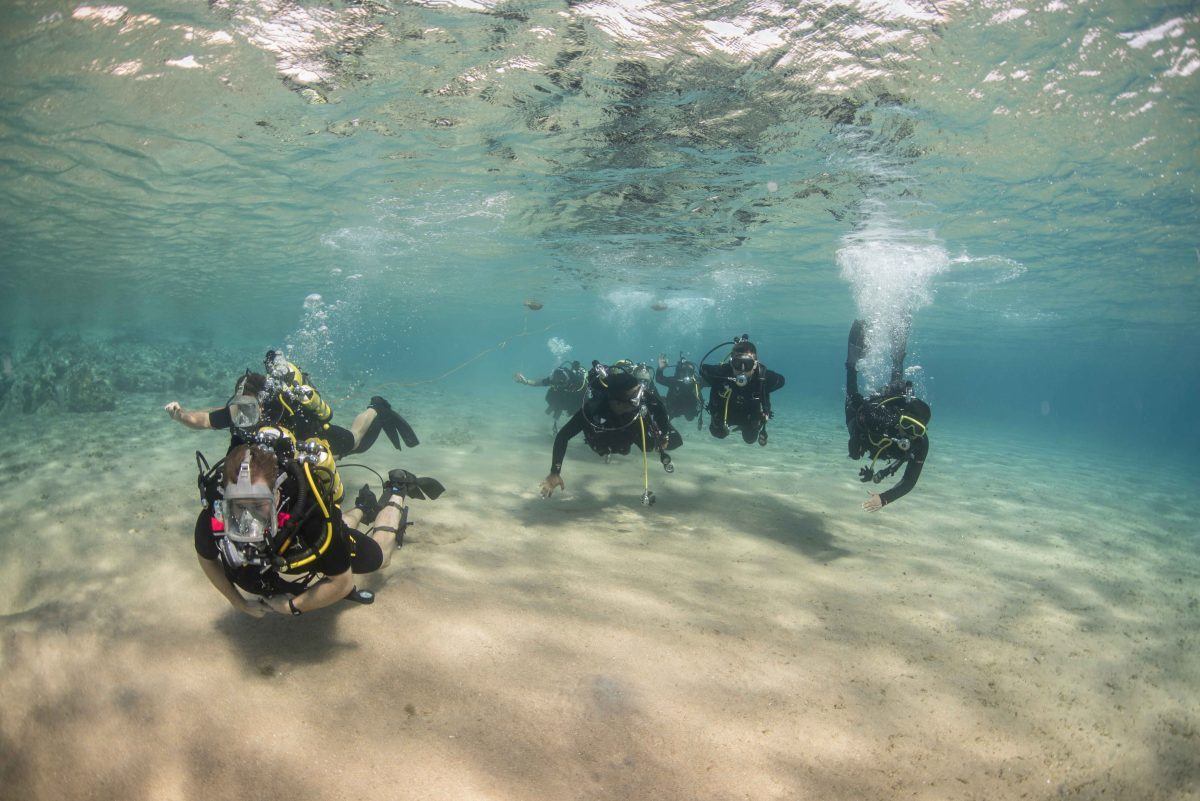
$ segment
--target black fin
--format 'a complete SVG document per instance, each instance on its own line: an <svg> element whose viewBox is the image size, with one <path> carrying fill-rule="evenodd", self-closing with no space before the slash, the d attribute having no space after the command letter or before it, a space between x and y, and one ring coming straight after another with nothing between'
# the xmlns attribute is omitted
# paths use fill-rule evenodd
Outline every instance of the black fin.
<svg viewBox="0 0 1200 801"><path fill-rule="evenodd" d="M422 477L417 479L418 486L430 500L435 500L443 494L445 490L444 486L436 479L429 477Z"/></svg>
<svg viewBox="0 0 1200 801"><path fill-rule="evenodd" d="M391 414L392 428L393 432L398 432L406 445L411 448L418 446L420 441L412 428L409 424L398 412L392 411ZM393 440L393 444L399 449L399 445Z"/></svg>
<svg viewBox="0 0 1200 801"><path fill-rule="evenodd" d="M847 356L846 362L847 366L855 365L863 357L865 350L865 337L864 322L860 319L855 319L849 332Z"/></svg>

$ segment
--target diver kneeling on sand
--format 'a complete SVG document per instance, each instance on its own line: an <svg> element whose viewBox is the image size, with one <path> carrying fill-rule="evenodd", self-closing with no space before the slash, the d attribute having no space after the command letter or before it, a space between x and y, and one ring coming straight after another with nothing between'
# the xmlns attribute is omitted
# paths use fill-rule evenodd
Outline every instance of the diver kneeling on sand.
<svg viewBox="0 0 1200 801"><path fill-rule="evenodd" d="M558 421L563 412L572 413L579 409L584 399L587 383L587 373L578 360L570 363L563 362L548 376L537 381L529 379L519 372L514 375L514 380L527 386L540 387L548 387L545 397L547 406L546 414L553 415L553 432L558 433Z"/></svg>
<svg viewBox="0 0 1200 801"><path fill-rule="evenodd" d="M407 498L437 498L444 489L435 479L416 477L404 470L392 470L383 485L384 493L379 502L365 485L353 509L343 514L337 504L342 491L331 458L320 440L295 441L285 429L261 429L210 469L198 452L199 481L204 507L195 524L194 545L205 576L237 610L259 618L269 611L286 615L298 615L328 606L343 599L371 604L374 594L356 589L354 576L373 572L389 565L393 551L401 545L408 522ZM375 524L363 532L357 529L360 524Z"/></svg>
<svg viewBox="0 0 1200 801"><path fill-rule="evenodd" d="M729 435L731 427L740 429L745 444L757 443L765 447L768 440L766 425L773 415L769 394L784 387L785 380L783 376L769 369L759 361L755 345L744 334L712 348L704 358L724 345L733 345L729 358L718 365L708 365L701 359L700 378L711 388L707 408L710 418L709 430L713 437L724 439Z"/></svg>
<svg viewBox="0 0 1200 801"><path fill-rule="evenodd" d="M871 454L871 464L860 470L860 480L877 484L905 466L901 481L883 493L872 492L862 506L869 511L875 511L907 494L917 483L929 450L928 422L932 419L929 404L913 395L912 383L903 379L903 364L906 348L906 334L892 346L892 371L889 385L864 398L858 390L857 365L865 351L864 322L856 319L850 330L846 363L847 378L845 408L846 423L849 433L848 454L851 459L859 459ZM874 467L880 459L889 463L878 471Z"/></svg>
<svg viewBox="0 0 1200 801"><path fill-rule="evenodd" d="M656 496L649 490L647 453L656 449L664 469L671 473L674 469L668 451L681 446L682 438L671 424L662 400L629 372L610 372L607 367L594 361L589 377L588 397L584 404L557 434L554 444L550 473L541 484L542 497L550 497L555 489L566 487L560 474L568 443L576 435L582 432L587 443L597 454L606 457L614 453L628 454L632 446L637 445L642 450L644 483L643 504L652 506Z"/></svg>
<svg viewBox="0 0 1200 801"><path fill-rule="evenodd" d="M310 382L308 374L301 371L280 353L270 349L264 360L266 375L247 371L237 380L233 395L224 406L209 410L186 410L176 400L163 407L171 418L192 429L230 429L234 430L233 445L241 444L238 430L251 430L261 425L284 425L303 439L315 437L324 440L336 456L365 452L373 445L382 430L395 448L401 450L401 440L411 448L419 444L419 440L408 422L381 397L373 396L367 409L357 416L349 429L330 423L334 413Z"/></svg>

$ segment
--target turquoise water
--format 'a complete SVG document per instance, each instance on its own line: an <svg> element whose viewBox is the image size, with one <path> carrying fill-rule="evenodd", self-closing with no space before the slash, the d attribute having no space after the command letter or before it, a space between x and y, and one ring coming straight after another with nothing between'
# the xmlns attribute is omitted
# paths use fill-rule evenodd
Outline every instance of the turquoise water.
<svg viewBox="0 0 1200 801"><path fill-rule="evenodd" d="M169 400L204 409L225 401L235 377L279 346L312 375L345 426L376 392L392 399L424 438L421 449L396 457L381 440L367 462L380 469L409 458L452 488L431 514L431 532L387 586L427 671L458 675L432 649L441 598L486 617L502 608L517 618L593 576L599 612L611 640L660 602L722 620L702 599L752 611L745 596L687 572L729 568L748 587L779 564L805 579L770 578L772 620L786 620L777 642L743 631L766 664L787 650L823 586L868 619L888 598L854 599L844 587L910 588L891 566L946 583L914 640L935 642L960 619L982 630L999 609L1015 628L934 647L972 651L979 683L1028 671L1026 651L1067 669L998 705L1018 717L1045 706L1053 714L1008 740L1013 753L1055 754L1055 776L1019 772L1022 791L1193 798L1196 677L1185 664L1194 605L1196 406L1200 393L1200 16L1194 3L853 0L829 3L425 0L327 3L284 0L152 0L121 5L18 0L0 7L0 393L5 512L37 524L43 545L4 539L2 623L20 647L6 645L15 697L77 615L106 647L135 648L140 624L179 660L204 661L176 632L212 629L256 671L269 657L238 625L198 617L226 613L191 562L192 451L219 452L223 439L182 431L160 412ZM546 376L563 355L583 361L692 356L745 331L767 365L786 376L768 449L716 442L684 422L676 476L653 475L659 506L640 508L640 461L603 465L574 442L564 472L571 492L547 504L534 496L551 456L541 391L516 386L511 375ZM865 493L846 457L842 409L846 332L855 316L871 320L877 346L911 317L909 375L933 408L932 453L916 491L874 517L857 509ZM1134 687L1120 702L1183 710L1122 732L1156 756L1050 742L1069 712L1063 674L1104 703L1095 731L1122 728L1105 686ZM114 549L93 574L66 572L77 522L112 497L122 493L109 526L76 546ZM147 509L160 509L171 564L135 572L136 549L119 534L152 530ZM1150 647L1094 669L1072 660L1113 647L1092 634L1153 638L1164 661L1147 670ZM520 652L509 665L585 670L575 641ZM441 797L575 798L558 783L521 779L490 796L445 787ZM66 502L64 520L46 511L63 470L75 487L115 457L99 485ZM625 557L658 566L635 575L648 583L682 565L668 603L623 574ZM159 603L167 581L195 604L166 623L137 614ZM996 780L977 797L1007 797L1000 763L975 755L967 773ZM852 638L811 668L832 674L868 648ZM592 686L601 725L621 711L607 677ZM878 786L831 783L811 797L882 797ZM1087 759L1125 766L1119 781L1087 785ZM515 566L545 549L552 592ZM0 727L0 747L31 732L55 740L34 711L26 729ZM382 635L364 646L373 671L398 656ZM980 735L946 722L932 738L943 747ZM572 633L581 619L553 609L537 625ZM864 364L864 385L885 376L881 347ZM870 763L889 764L891 734L880 724L878 743ZM658 797L649 779L611 797ZM965 792L950 768L936 799ZM697 537L646 550L663 530ZM708 709L732 731L766 706L739 717ZM902 614L866 628L875 645ZM1055 575L1039 572L1071 552L1079 560ZM111 586L145 587L133 608ZM506 536L475 552L469 532ZM125 797L180 797L153 785ZM892 641L907 666L929 659ZM905 695L897 720L926 707ZM553 717L527 720L531 743ZM53 781L28 797L62 797ZM540 697L535 668L522 698ZM297 645L273 628L269 645ZM103 612L78 612L94 595ZM571 758L546 748L546 765Z"/></svg>
<svg viewBox="0 0 1200 801"><path fill-rule="evenodd" d="M313 373L427 378L519 330L549 325L586 358L700 351L736 333L750 332L793 380L788 396L836 408L843 334L853 316L914 313L913 353L938 414L1039 432L1060 430L1167 458L1191 453L1198 442L1190 412L1198 382L1196 14L1188 5L892 3L762 7L516 3L313 4L220 2L77 6L24 1L3 9L0 334L16 350L43 331L77 331L89 338L221 344L251 361L270 344L291 343ZM546 335L456 377L474 382L500 381L514 368L549 368ZM546 309L523 320L526 296L542 300Z"/></svg>

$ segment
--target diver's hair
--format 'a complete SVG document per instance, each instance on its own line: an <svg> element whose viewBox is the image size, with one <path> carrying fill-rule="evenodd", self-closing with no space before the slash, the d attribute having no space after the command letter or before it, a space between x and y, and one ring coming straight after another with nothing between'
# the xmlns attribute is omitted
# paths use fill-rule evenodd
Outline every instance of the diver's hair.
<svg viewBox="0 0 1200 801"><path fill-rule="evenodd" d="M732 349L732 354L737 354L748 353L757 356L757 351L755 345L747 340L744 340L734 345Z"/></svg>
<svg viewBox="0 0 1200 801"><path fill-rule="evenodd" d="M234 392L236 394L257 395L265 390L267 381L266 377L263 374L250 372L239 377L235 385Z"/></svg>
<svg viewBox="0 0 1200 801"><path fill-rule="evenodd" d="M250 473L252 481L264 481L269 485L273 487L279 473L278 463L274 454L265 450L247 445L239 445L229 452L226 457L224 467L224 481L226 485L234 484L237 480L239 471L248 450L250 453Z"/></svg>

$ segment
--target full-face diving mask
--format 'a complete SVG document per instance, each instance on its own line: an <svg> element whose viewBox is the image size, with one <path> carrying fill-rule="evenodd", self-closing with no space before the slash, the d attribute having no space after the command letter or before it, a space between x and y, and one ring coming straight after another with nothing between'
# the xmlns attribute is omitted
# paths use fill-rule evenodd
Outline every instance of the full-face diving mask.
<svg viewBox="0 0 1200 801"><path fill-rule="evenodd" d="M253 395L239 394L229 400L227 407L233 427L239 429L249 429L258 424L261 418L261 405L257 397Z"/></svg>
<svg viewBox="0 0 1200 801"><path fill-rule="evenodd" d="M252 483L250 476L250 454L247 450L247 455L240 466L236 482L225 487L222 513L226 535L231 541L253 544L262 547L274 539L278 526L273 489L261 483Z"/></svg>

